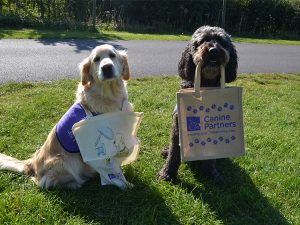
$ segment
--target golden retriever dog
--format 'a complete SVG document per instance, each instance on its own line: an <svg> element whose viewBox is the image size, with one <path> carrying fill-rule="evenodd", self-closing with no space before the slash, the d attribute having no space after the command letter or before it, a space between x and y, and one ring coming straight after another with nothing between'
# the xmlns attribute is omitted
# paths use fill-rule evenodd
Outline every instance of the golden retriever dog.
<svg viewBox="0 0 300 225"><path fill-rule="evenodd" d="M30 159L24 160L19 160L9 156L0 153L0 169L24 173L31 176L34 181L39 187L47 189L58 188L64 188L75 189L79 188L88 180L95 175L95 171L83 162L77 143L73 135L64 125L66 124L72 127L66 120L68 118L74 118L78 115L70 115L70 113L81 114L82 118L87 110L94 114L100 114L123 110L132 111L132 105L127 101L128 97L126 86L126 81L130 76L126 51L118 51L112 45L105 44L95 47L89 56L79 65L81 80L78 86L76 94L76 102L54 127L51 131L42 147L34 153ZM70 137L71 144L62 143Z"/></svg>

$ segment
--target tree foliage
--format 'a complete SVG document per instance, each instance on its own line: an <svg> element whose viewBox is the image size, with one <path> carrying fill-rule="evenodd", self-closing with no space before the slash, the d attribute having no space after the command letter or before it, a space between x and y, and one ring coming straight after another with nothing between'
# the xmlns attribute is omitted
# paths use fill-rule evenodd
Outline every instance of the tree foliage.
<svg viewBox="0 0 300 225"><path fill-rule="evenodd" d="M68 29L86 29L92 27L92 21L93 1L96 1L96 24L102 28L131 30L143 32L191 32L200 26L205 24L221 26L222 4L223 0L0 0L0 23L2 26L17 27L50 27ZM260 35L264 36L279 35L293 35L298 37L300 33L300 0L227 0L226 15L226 29L234 33Z"/></svg>

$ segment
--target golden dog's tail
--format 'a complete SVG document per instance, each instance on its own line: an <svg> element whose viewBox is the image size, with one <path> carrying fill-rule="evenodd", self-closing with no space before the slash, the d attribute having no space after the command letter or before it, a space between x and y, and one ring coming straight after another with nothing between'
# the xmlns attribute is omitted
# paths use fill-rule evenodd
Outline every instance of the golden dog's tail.
<svg viewBox="0 0 300 225"><path fill-rule="evenodd" d="M29 160L19 160L15 158L0 153L0 170L7 170L21 173L25 172L25 168L28 161Z"/></svg>

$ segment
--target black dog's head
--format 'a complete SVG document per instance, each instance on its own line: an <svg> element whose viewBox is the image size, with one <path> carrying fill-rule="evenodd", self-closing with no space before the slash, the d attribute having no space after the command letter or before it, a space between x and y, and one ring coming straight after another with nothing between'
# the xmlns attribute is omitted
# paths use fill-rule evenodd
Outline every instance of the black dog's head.
<svg viewBox="0 0 300 225"><path fill-rule="evenodd" d="M220 86L220 67L222 64L225 68L225 82L231 82L236 79L237 69L237 62L238 60L236 50L233 44L232 44L230 36L221 28L218 27L202 26L193 33L191 41L188 44L185 50L182 54L178 67L179 76L183 79L181 86L182 88L193 87L194 81L195 70L197 64L201 64L201 86Z"/></svg>

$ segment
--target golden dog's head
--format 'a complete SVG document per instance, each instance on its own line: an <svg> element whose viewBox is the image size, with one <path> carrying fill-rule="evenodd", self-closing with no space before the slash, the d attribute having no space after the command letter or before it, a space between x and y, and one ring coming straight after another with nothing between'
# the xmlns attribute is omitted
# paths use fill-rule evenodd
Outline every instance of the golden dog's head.
<svg viewBox="0 0 300 225"><path fill-rule="evenodd" d="M121 78L124 80L128 80L130 76L128 61L126 52L122 50L117 50L111 45L105 44L96 47L92 51L89 57L83 60L79 67L81 76L81 82L83 86L89 85L92 82L102 82L109 81Z"/></svg>

